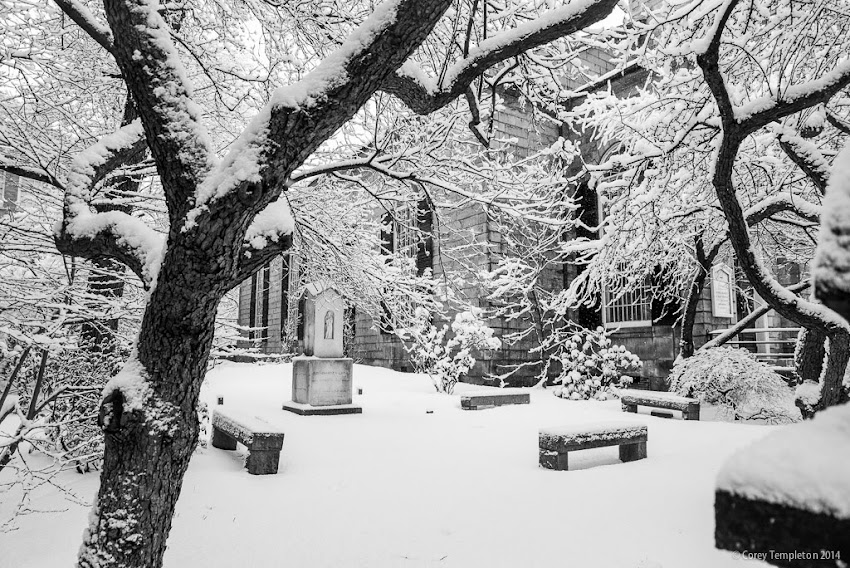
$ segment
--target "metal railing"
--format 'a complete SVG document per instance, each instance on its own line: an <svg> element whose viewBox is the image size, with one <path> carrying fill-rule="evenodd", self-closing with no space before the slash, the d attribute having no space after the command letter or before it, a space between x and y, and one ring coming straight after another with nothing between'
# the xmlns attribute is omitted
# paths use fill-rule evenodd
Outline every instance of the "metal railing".
<svg viewBox="0 0 850 568"><path fill-rule="evenodd" d="M746 328L742 330L731 340L727 341L725 345L745 348L753 353L757 359L769 361L781 362L787 366L792 366L796 342L800 327L765 327L763 328ZM728 331L725 329L718 329L708 332L713 337ZM748 337L755 335L755 339L747 339L740 336ZM785 336L776 337L776 334L785 334ZM791 337L786 335L791 333L795 334Z"/></svg>

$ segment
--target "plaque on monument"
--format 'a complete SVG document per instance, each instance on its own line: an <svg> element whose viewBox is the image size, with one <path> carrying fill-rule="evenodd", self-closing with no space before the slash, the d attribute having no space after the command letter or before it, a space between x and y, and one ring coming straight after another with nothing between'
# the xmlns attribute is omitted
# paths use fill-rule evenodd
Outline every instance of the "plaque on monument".
<svg viewBox="0 0 850 568"><path fill-rule="evenodd" d="M307 285L305 292L304 325L304 357L294 357L293 362L292 387L292 401L285 403L283 409L304 415L361 413L362 408L352 404L352 377L353 359L343 357L343 330L345 301L338 292L325 283L317 282Z"/></svg>

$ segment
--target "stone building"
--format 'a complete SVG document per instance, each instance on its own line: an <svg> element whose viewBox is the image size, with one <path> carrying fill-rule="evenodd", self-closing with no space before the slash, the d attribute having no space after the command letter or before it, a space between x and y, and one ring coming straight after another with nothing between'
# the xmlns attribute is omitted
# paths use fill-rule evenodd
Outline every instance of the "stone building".
<svg viewBox="0 0 850 568"><path fill-rule="evenodd" d="M643 290L603 303L600 309L577 309L570 318L586 327L604 326L615 330L615 340L640 357L644 365L635 387L660 389L677 355L680 334L670 308L666 317ZM414 247L407 243L400 226L381 239L395 250L406 246L415 253L418 270L430 268L437 279L464 269L455 258L441 254L441 249L450 250L465 240L470 246L464 262L480 271L494 269L500 254L506 254L503 236L493 227L486 208L479 204L471 203L443 213L440 226L434 226L431 219L420 212L417 223L436 238ZM267 352L298 352L297 342L286 346L284 339L287 322L298 321L298 299L293 297L287 266L290 260L279 257L240 287L239 324L261 328L250 335ZM590 133L576 132L568 125L539 119L506 94L505 105L496 114L495 127L499 138L513 139L512 150L522 156L553 143L560 138L582 140L583 158L587 163L601 163L614 148L590 144ZM405 371L412 369L401 341L381 321L375 322L366 313L352 312L349 316L352 331L346 350L356 361ZM616 72L608 54L591 48L582 54L583 72L564 80L564 87L578 94L608 87L625 98L648 79L646 71L635 65ZM734 272L726 265L718 265L705 289L699 306L694 334L697 347L710 339L710 330L727 327L737 319ZM537 344L529 339L480 356L467 381L487 384L513 366L535 360L529 350ZM568 286L581 270L577 265L549 267L541 277L546 289L556 292ZM585 182L576 189L584 225L590 228L599 224L599 209L595 192ZM467 271L467 279L460 292L468 302L481 308L490 308L482 283ZM510 321L502 317L487 320L500 338L529 322ZM507 382L518 385L534 384L536 371L530 368L513 375ZM578 236L596 237L579 231Z"/></svg>

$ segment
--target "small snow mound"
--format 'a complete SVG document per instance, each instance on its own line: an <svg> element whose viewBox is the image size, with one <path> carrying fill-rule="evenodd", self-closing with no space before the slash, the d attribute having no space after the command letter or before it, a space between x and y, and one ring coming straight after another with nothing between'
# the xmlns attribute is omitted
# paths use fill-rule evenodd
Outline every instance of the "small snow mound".
<svg viewBox="0 0 850 568"><path fill-rule="evenodd" d="M118 374L108 381L103 390L103 397L116 391L120 392L123 397L123 409L128 412L141 410L150 394L150 388L147 372L134 353L128 360Z"/></svg>

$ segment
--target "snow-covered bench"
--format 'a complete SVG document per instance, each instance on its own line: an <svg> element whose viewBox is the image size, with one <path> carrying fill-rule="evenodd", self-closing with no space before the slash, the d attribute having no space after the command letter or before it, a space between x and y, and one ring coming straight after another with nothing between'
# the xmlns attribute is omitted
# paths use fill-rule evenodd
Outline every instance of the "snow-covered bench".
<svg viewBox="0 0 850 568"><path fill-rule="evenodd" d="M588 425L541 429L539 433L539 464L545 468L559 470L568 470L568 453L571 451L618 445L620 458L624 462L639 460L647 457L647 440L648 434L646 425L640 423L620 422L610 422Z"/></svg>
<svg viewBox="0 0 850 568"><path fill-rule="evenodd" d="M664 409L681 411L684 420L699 420L700 414L700 402L696 399L679 396L671 393L665 392L634 390L625 389L618 392L621 399L622 410L626 412L637 413L637 406L644 406Z"/></svg>
<svg viewBox="0 0 850 568"><path fill-rule="evenodd" d="M474 410L504 405L525 404L529 404L530 400L530 393L491 392L480 392L468 393L461 395L461 408L468 410Z"/></svg>
<svg viewBox="0 0 850 568"><path fill-rule="evenodd" d="M780 566L846 567L850 552L850 418L850 405L846 404L820 412L813 420L782 427L753 443L738 450L723 466L718 476L715 498L715 540L717 548L735 551L770 551L774 553L764 558L766 562Z"/></svg>
<svg viewBox="0 0 850 568"><path fill-rule="evenodd" d="M277 473L280 454L284 437L284 432L258 417L242 412L217 408L213 411L212 422L212 446L220 449L235 450L238 442L246 446L249 452L246 462L246 466L250 474L259 475Z"/></svg>

